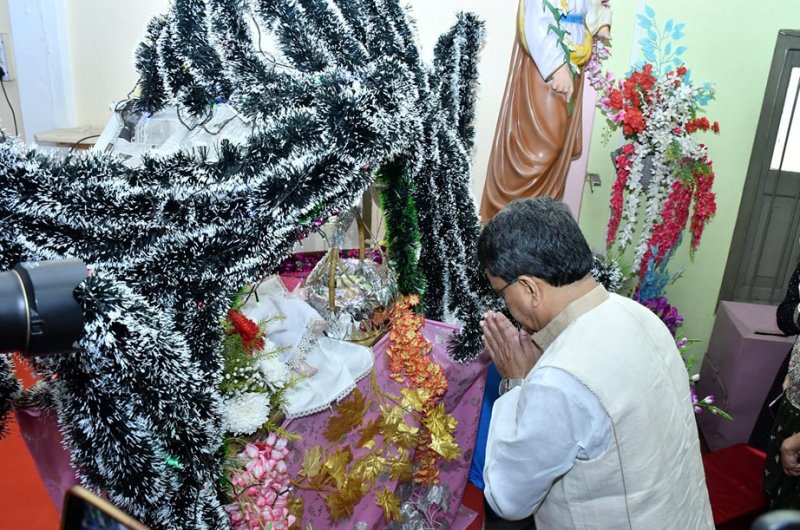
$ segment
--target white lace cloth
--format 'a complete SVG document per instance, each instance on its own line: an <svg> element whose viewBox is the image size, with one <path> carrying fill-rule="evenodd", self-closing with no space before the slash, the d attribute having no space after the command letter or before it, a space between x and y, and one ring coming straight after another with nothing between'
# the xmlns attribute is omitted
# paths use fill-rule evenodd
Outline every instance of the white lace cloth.
<svg viewBox="0 0 800 530"><path fill-rule="evenodd" d="M374 360L371 349L348 342L331 339L322 335L326 323L316 311L295 293L288 292L279 277L275 276L263 282L256 291L257 296L251 296L241 310L244 314L256 322L280 315L284 319L269 324L266 331L267 339L279 346L288 348L280 354L280 360L293 368L298 368L303 361L318 371L314 374L301 380L292 388L287 391L287 403L283 409L288 419L309 415L325 409L333 402L343 399L354 389L357 382L370 373Z"/></svg>
<svg viewBox="0 0 800 530"><path fill-rule="evenodd" d="M356 383L371 372L374 359L371 349L348 342L332 339L322 336L310 351L306 361L319 370L313 376L303 379L295 386L287 391L288 403L284 410L287 418L291 419L312 414L328 408L332 402L341 400L355 388Z"/></svg>

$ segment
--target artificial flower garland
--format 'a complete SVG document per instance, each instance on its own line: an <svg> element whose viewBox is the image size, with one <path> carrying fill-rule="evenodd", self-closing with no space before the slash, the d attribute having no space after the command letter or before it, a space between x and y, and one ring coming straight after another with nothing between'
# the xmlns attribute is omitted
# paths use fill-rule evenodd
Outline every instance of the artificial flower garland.
<svg viewBox="0 0 800 530"><path fill-rule="evenodd" d="M711 87L695 87L690 83L687 69L683 66L659 76L655 75L653 65L648 63L630 73L625 79L616 84L610 82L605 85L599 106L614 128L621 128L626 142L615 157L616 177L612 190L610 205L611 212L606 237L607 247L617 243L622 250L632 242L641 205L645 205L645 217L634 255L634 267L642 278L650 257L655 250L656 263L660 263L680 241L682 233L688 222L692 231L691 250L693 255L699 244L704 228L717 209L712 189L714 174L706 146L697 142L691 134L700 131L719 132L719 124L697 114L706 101L714 95ZM643 185L648 161L651 182Z"/></svg>
<svg viewBox="0 0 800 530"><path fill-rule="evenodd" d="M456 420L446 413L442 404L437 404L447 391L448 383L441 366L429 357L433 345L426 340L420 331L425 321L424 317L414 312L413 308L419 304L419 296L412 295L398 300L393 309L389 337L390 345L386 352L389 359L392 379L401 384L407 384L427 398L419 405L419 411L422 415L422 422L427 428L420 439L415 457L415 481L425 484L437 484L439 477L439 458L444 457L448 459L455 458L461 453L451 434L455 426Z"/></svg>
<svg viewBox="0 0 800 530"><path fill-rule="evenodd" d="M260 530L267 528L274 530L286 530L295 524L297 517L290 513L291 495L290 480L286 458L289 453L288 440L274 433L270 433L267 437L246 444L233 460L235 464L228 469L227 475L231 491L231 503L224 507L229 516L233 530Z"/></svg>

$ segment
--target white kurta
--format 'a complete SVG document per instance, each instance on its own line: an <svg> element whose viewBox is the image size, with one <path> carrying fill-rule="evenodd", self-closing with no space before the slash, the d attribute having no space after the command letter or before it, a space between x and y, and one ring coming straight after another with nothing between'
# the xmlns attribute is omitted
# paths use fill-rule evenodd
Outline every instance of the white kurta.
<svg viewBox="0 0 800 530"><path fill-rule="evenodd" d="M514 388L499 398L494 404L487 444L486 465L484 470L485 498L497 515L510 520L518 520L529 516L537 510L553 483L555 477L563 476L579 461L595 459L602 455L610 445L612 435L611 422L596 396L585 386L568 373L557 368L543 368L532 373L523 386ZM560 421L553 421L553 411L564 411ZM526 458L520 460L519 454L527 454Z"/></svg>
<svg viewBox="0 0 800 530"><path fill-rule="evenodd" d="M522 385L496 401L487 442L485 474L487 502L504 517L520 519L535 511L537 530L642 529L713 530L713 522L706 488L686 370L671 334L652 312L630 299L611 295L600 286L568 306L535 337L545 352Z"/></svg>

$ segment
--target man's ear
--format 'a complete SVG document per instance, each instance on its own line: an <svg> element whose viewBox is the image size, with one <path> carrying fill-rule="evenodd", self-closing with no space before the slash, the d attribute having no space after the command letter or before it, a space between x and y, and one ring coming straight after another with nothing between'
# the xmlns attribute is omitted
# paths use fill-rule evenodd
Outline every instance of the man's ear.
<svg viewBox="0 0 800 530"><path fill-rule="evenodd" d="M544 294L544 284L543 280L533 276L524 275L519 277L519 282L524 288L528 290L531 304L535 308L541 305Z"/></svg>

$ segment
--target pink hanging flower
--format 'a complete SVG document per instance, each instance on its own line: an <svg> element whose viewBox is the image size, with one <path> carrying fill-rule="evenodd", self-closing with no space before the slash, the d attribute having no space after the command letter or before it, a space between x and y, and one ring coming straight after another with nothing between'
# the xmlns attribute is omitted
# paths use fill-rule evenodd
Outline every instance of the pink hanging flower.
<svg viewBox="0 0 800 530"><path fill-rule="evenodd" d="M715 176L713 171L711 162L707 160L708 172L696 172L694 175L695 184L694 197L694 206L691 220L690 229L692 233L691 247L690 251L693 256L699 244L705 227L716 212L716 208L715 193L711 192Z"/></svg>
<svg viewBox="0 0 800 530"><path fill-rule="evenodd" d="M643 278L654 247L658 249L658 254L655 258L655 265L660 264L679 239L688 219L692 196L692 189L679 179L672 183L672 190L663 207L661 221L654 228L639 270L639 276Z"/></svg>

